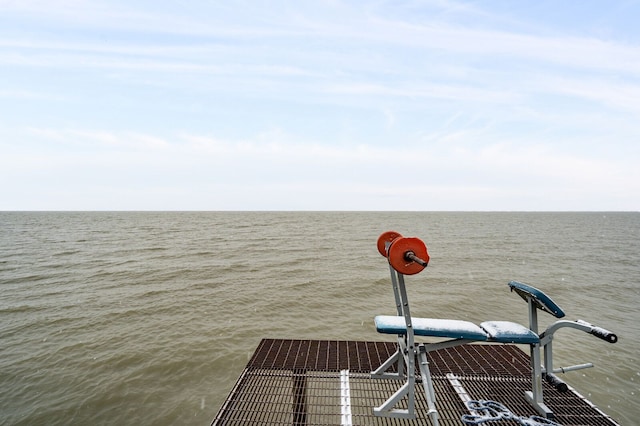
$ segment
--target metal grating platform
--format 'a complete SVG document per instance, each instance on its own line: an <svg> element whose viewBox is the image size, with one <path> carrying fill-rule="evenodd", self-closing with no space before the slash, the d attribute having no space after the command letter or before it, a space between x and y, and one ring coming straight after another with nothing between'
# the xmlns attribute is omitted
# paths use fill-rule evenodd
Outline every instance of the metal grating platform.
<svg viewBox="0 0 640 426"><path fill-rule="evenodd" d="M395 342L334 341L263 339L259 345L213 422L212 425L344 425L344 410L347 405L352 425L429 425L426 402L421 388L416 390L418 419L414 420L400 420L374 416L372 410L397 390L399 382L394 380L370 379L369 373L395 352ZM519 416L529 417L537 414L524 398L524 392L531 389L529 357L515 346L474 344L430 352L430 366L436 392L441 425L461 425L461 416L469 413L446 374L453 374L472 399L485 399L499 401ZM556 414L555 422L565 425L618 425L575 391L560 393L545 384L545 402ZM514 421L502 420L499 425L519 424ZM349 390L348 399L344 394L345 380Z"/></svg>

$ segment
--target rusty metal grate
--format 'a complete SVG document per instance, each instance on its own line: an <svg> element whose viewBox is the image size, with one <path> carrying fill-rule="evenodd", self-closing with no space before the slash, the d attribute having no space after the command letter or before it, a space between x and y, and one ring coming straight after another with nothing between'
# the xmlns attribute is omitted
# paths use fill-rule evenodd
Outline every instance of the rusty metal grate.
<svg viewBox="0 0 640 426"><path fill-rule="evenodd" d="M387 342L336 341L295 340L263 339L249 362L246 368L279 369L291 370L300 369L335 372L347 369L353 372L361 372L368 373L379 365L395 352L395 344Z"/></svg>
<svg viewBox="0 0 640 426"><path fill-rule="evenodd" d="M353 425L429 425L426 402L421 388L416 390L417 419L408 421L373 416L372 408L380 404L398 389L398 381L369 378L369 373L395 352L395 343L386 342L336 341L263 339L211 425L341 425L341 374L348 374L350 394L349 405L351 420ZM473 344L430 352L430 367L436 389L441 426L461 425L461 416L469 412L447 378L447 373L453 373L471 398L497 400L519 416L527 417L536 414L524 398L524 392L531 389L529 356L513 345L485 345ZM617 424L573 391L561 393L545 384L545 402L556 414L556 421L563 425L615 425ZM514 422L501 421L501 425L518 424Z"/></svg>

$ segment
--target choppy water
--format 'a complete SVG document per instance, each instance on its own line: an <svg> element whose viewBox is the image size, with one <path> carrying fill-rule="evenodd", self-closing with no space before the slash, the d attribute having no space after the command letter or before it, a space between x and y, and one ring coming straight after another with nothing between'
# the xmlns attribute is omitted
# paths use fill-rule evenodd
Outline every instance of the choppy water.
<svg viewBox="0 0 640 426"><path fill-rule="evenodd" d="M0 213L0 425L140 425L209 424L262 337L375 340L390 338L376 334L371 320L375 314L395 312L385 261L374 247L379 233L390 229L425 239L432 259L427 270L408 279L413 315L457 318L480 322L489 319L512 320L527 323L526 305L505 284L515 278L546 290L573 320L581 318L616 332L620 340L615 346L575 330L561 331L554 341L555 366L592 361L597 367L567 374L567 381L622 424L635 425L640 414L640 311L640 213L63 213ZM546 315L540 318L542 328L553 320Z"/></svg>

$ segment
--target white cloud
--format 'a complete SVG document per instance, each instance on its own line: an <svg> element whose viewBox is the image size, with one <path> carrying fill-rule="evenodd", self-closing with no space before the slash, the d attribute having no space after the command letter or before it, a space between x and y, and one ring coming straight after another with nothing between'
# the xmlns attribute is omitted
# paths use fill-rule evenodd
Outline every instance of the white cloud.
<svg viewBox="0 0 640 426"><path fill-rule="evenodd" d="M0 98L10 99L29 100L62 100L65 98L59 95L54 95L49 93L29 90L21 89L9 89L5 90L0 90Z"/></svg>
<svg viewBox="0 0 640 426"><path fill-rule="evenodd" d="M119 134L79 130L63 131L39 129L33 132L39 141L37 146L8 153L3 162L3 174L13 181L41 182L43 192L56 191L55 181L63 185L67 193L80 195L92 188L126 184L127 190L147 193L144 199L167 188L176 193L194 194L194 200L203 200L213 193L218 201L226 198L230 209L258 209L259 201L271 197L268 208L276 209L279 202L286 208L340 209L344 207L366 209L422 208L449 209L463 208L464 200L471 206L501 205L506 208L505 200L517 200L532 209L547 197L555 200L562 206L562 193L585 200L592 192L601 193L617 188L611 195L640 192L640 174L634 166L623 169L606 161L559 153L549 146L535 145L485 144L475 147L452 145L440 150L413 147L331 146L300 140L281 131L258 135L254 140L228 141L201 135L183 135L168 139L145 134ZM74 152L57 150L60 144L76 144ZM205 201L192 202L193 208L215 208ZM251 197L234 197L238 190ZM629 199L625 206L633 207L635 202ZM44 153L41 146L49 146Z"/></svg>
<svg viewBox="0 0 640 426"><path fill-rule="evenodd" d="M82 200L92 189L110 194L125 193L130 202L162 203L163 190L182 200L205 200L210 193L233 208L269 206L317 206L374 209L391 199L398 208L409 207L408 198L434 201L416 204L422 208L464 208L464 199L472 206L505 206L505 200L527 201L519 205L562 206L568 192L590 209L598 199L607 207L627 198L626 206L637 206L640 117L640 47L628 40L599 37L585 25L577 31L497 12L494 6L461 2L380 2L363 6L345 2L279 2L267 7L252 2L176 3L128 3L85 1L0 1L7 24L0 31L0 98L11 100L0 107L1 178L15 182L32 182L31 190L50 193L64 189L68 203L75 193Z"/></svg>

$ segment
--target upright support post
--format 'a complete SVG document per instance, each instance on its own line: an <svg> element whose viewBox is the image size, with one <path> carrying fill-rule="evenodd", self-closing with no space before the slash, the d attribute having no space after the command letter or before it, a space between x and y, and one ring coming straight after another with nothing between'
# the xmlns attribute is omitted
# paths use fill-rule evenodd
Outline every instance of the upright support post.
<svg viewBox="0 0 640 426"><path fill-rule="evenodd" d="M551 419L554 417L552 411L544 404L543 399L542 374L540 343L530 344L530 355L532 375L532 391L527 391L525 395L530 404L537 410L539 414L546 418ZM527 298L528 305L530 330L538 336L538 329L537 308L531 297Z"/></svg>
<svg viewBox="0 0 640 426"><path fill-rule="evenodd" d="M397 304L398 315L404 317L406 326L406 334L398 337L399 346L396 353L372 373L372 377L406 379L405 383L389 398L379 407L374 408L374 414L382 416L409 419L415 419L415 356L416 358L414 335L406 288L403 274L397 272L390 266L392 283ZM397 367L398 374L384 372L395 363ZM406 409L393 408L406 397ZM402 373L406 367L406 374Z"/></svg>
<svg viewBox="0 0 640 426"><path fill-rule="evenodd" d="M399 291L398 284L398 280L396 276L396 272L390 264L389 266L390 272L392 285L396 306L398 316L403 316L402 300Z"/></svg>
<svg viewBox="0 0 640 426"><path fill-rule="evenodd" d="M405 356L407 369L406 373L408 386L407 403L408 412L415 416L415 348L414 333L404 278L403 274L396 272L398 283L398 288L400 295L402 313L404 317L406 326L406 339Z"/></svg>
<svg viewBox="0 0 640 426"><path fill-rule="evenodd" d="M435 393L429 367L427 351L424 344L420 344L419 349L420 369L424 391L428 406L428 411L427 413L431 420L433 426L439 426L438 417L438 413L435 404L436 400Z"/></svg>
<svg viewBox="0 0 640 426"><path fill-rule="evenodd" d="M399 354L397 365L397 374L399 378L402 378L404 374L404 370L406 354L407 342L407 335L398 335L397 339L398 341L398 348ZM399 288L397 274L391 265L389 265L390 272L392 285L397 312L398 316L403 316L402 298L399 292Z"/></svg>
<svg viewBox="0 0 640 426"><path fill-rule="evenodd" d="M544 344L541 342L543 345L544 355L544 363L545 373L549 374L554 372L553 369L553 361L552 340L554 336L550 335Z"/></svg>

